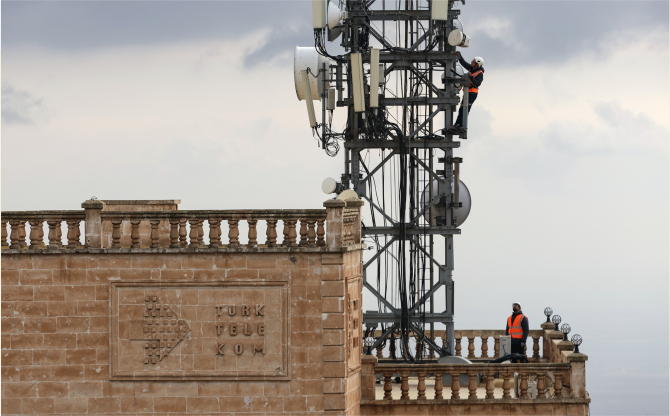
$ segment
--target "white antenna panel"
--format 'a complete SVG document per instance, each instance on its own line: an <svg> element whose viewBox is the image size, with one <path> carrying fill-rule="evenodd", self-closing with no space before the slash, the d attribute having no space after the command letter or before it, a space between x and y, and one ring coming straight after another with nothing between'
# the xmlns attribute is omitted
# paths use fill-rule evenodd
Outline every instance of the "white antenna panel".
<svg viewBox="0 0 670 416"><path fill-rule="evenodd" d="M312 0L313 22L313 29L322 29L326 27L326 4L325 0Z"/></svg>
<svg viewBox="0 0 670 416"><path fill-rule="evenodd" d="M314 47L296 47L294 57L294 78L296 93L299 100L304 100L306 91L303 79L300 72L309 68L308 78L310 86L311 94L313 100L321 100L321 96L324 92L324 77L330 69L329 67L333 61L319 54ZM319 73L325 63L326 67L326 73L323 72ZM318 78L314 76L318 74ZM325 88L329 88L328 84Z"/></svg>
<svg viewBox="0 0 670 416"><path fill-rule="evenodd" d="M448 16L449 2L448 0L432 0L431 5L431 20L448 20Z"/></svg>

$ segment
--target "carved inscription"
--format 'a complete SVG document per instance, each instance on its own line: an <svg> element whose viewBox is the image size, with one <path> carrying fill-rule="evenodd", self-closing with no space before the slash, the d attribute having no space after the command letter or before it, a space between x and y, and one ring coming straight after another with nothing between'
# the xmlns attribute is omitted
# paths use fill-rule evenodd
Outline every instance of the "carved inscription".
<svg viewBox="0 0 670 416"><path fill-rule="evenodd" d="M215 323L215 329L217 337L221 336L235 339L227 342L219 342L217 339L217 355L224 356L226 349L226 345L237 355L242 355L245 350L245 345L249 346L248 351L254 354L265 355L264 339L260 337L265 337L265 324L264 320L265 312L265 304L257 304L251 305L243 304L241 305L223 305L214 307L217 319L223 319L223 321ZM248 337L250 342L243 342L244 337ZM231 320L236 320L236 322L231 322Z"/></svg>
<svg viewBox="0 0 670 416"><path fill-rule="evenodd" d="M134 282L110 282L111 291L110 376L111 380L290 380L289 363L289 285L285 282Z"/></svg>

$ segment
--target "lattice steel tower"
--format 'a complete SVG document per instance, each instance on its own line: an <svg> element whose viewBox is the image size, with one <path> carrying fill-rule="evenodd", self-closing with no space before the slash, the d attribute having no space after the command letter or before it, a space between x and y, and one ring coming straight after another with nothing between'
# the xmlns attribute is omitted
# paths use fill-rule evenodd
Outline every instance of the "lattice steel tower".
<svg viewBox="0 0 670 416"><path fill-rule="evenodd" d="M452 355L454 350L454 258L453 238L469 212L470 194L459 178L460 159L453 156L467 132L453 137L445 128L451 126L459 101L459 90L468 82L455 54L456 46L467 46L469 40L463 33L453 1L441 0L409 0L401 1L361 0L331 1L327 8L324 0L314 0L313 5L315 48L296 48L295 77L298 98L306 100L312 131L328 154L334 156L342 147L345 162L341 182L330 184L338 193L351 188L367 202L370 211L363 219L363 236L371 249L364 260L364 285L377 299L378 310L363 314L367 326L380 325L383 333L374 346L384 343L389 335L399 340L399 350L391 349L398 357L410 361L426 359L434 354ZM346 110L346 122L341 132L332 130L333 112ZM440 345L435 342L434 325L440 323L446 326L447 341ZM338 55L327 52L326 41L339 41L344 53ZM321 100L321 123L317 123L312 100ZM463 125L467 127L466 113Z"/></svg>

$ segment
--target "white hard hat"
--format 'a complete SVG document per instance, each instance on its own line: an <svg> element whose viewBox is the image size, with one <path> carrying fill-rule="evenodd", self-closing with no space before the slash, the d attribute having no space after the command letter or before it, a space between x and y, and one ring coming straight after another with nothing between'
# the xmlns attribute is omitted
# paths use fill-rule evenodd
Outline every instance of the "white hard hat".
<svg viewBox="0 0 670 416"><path fill-rule="evenodd" d="M521 306L519 302L515 302L512 304L515 304L519 306L520 307Z"/></svg>
<svg viewBox="0 0 670 416"><path fill-rule="evenodd" d="M474 59L480 67L483 67L484 63L484 62L483 58L479 57L475 57Z"/></svg>

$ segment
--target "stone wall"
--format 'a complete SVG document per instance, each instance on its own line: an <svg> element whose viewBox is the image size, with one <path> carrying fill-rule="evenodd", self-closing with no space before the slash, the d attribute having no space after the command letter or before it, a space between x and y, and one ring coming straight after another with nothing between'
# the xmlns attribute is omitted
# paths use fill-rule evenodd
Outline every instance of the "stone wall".
<svg viewBox="0 0 670 416"><path fill-rule="evenodd" d="M48 253L2 253L2 414L196 413L219 414L242 413L359 414L361 322L360 297L361 245L338 248L283 248L225 253L152 252L120 253L102 249L97 253Z"/></svg>

